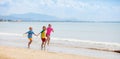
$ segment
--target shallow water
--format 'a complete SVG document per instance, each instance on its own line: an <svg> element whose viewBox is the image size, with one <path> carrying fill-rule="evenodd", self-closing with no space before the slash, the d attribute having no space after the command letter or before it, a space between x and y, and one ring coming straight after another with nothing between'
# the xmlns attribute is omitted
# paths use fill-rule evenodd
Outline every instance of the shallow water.
<svg viewBox="0 0 120 59"><path fill-rule="evenodd" d="M42 26L45 25L46 27L49 23L52 24L55 32L53 34L52 32L52 37L62 38L66 38L70 39L69 38L81 40L87 40L94 41L105 42L120 43L120 23L87 23L71 22L6 22L8 23L4 22L5 23L1 22L0 25L0 33L5 33L12 34L10 33L21 35L27 31L28 31L28 27L32 26L33 27L33 31L36 33L38 33L42 30Z"/></svg>

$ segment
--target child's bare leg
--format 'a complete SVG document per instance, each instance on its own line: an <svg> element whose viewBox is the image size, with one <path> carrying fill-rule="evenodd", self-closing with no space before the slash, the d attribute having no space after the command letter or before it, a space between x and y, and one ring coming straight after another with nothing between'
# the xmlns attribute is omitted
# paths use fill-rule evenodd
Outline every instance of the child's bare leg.
<svg viewBox="0 0 120 59"><path fill-rule="evenodd" d="M44 43L42 41L41 48L42 51L43 47Z"/></svg>
<svg viewBox="0 0 120 59"><path fill-rule="evenodd" d="M31 39L28 43L28 48L30 48L30 43L31 45L32 41Z"/></svg>
<svg viewBox="0 0 120 59"><path fill-rule="evenodd" d="M47 36L47 45L49 45L50 40L50 36Z"/></svg>
<svg viewBox="0 0 120 59"><path fill-rule="evenodd" d="M46 47L47 40L46 38L44 46L45 45Z"/></svg>
<svg viewBox="0 0 120 59"><path fill-rule="evenodd" d="M46 46L46 42L44 42L44 51L46 49L45 46Z"/></svg>
<svg viewBox="0 0 120 59"><path fill-rule="evenodd" d="M47 41L47 39L45 39L44 46L45 49L46 47L45 48Z"/></svg>

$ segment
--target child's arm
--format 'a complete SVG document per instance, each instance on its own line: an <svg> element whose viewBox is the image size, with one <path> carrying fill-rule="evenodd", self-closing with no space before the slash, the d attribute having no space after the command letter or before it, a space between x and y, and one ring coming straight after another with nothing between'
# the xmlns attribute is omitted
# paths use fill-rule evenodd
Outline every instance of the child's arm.
<svg viewBox="0 0 120 59"><path fill-rule="evenodd" d="M29 33L27 32L25 33L23 34L25 34Z"/></svg>
<svg viewBox="0 0 120 59"><path fill-rule="evenodd" d="M25 37L27 36L25 35L29 32L27 32L22 35Z"/></svg>
<svg viewBox="0 0 120 59"><path fill-rule="evenodd" d="M40 35L40 33L37 34Z"/></svg>
<svg viewBox="0 0 120 59"><path fill-rule="evenodd" d="M33 35L37 36L33 31L32 34L35 34Z"/></svg>
<svg viewBox="0 0 120 59"><path fill-rule="evenodd" d="M35 34L33 34L36 36L39 36Z"/></svg>
<svg viewBox="0 0 120 59"><path fill-rule="evenodd" d="M37 37L40 33L37 33L39 34L36 34Z"/></svg>
<svg viewBox="0 0 120 59"><path fill-rule="evenodd" d="M53 28L52 31L53 32L54 32Z"/></svg>

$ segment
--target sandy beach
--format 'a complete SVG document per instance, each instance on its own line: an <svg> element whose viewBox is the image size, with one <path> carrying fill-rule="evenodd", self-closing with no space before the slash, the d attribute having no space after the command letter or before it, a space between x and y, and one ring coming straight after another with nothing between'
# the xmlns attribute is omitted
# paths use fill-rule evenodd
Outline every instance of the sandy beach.
<svg viewBox="0 0 120 59"><path fill-rule="evenodd" d="M78 55L68 54L59 53L51 52L44 51L38 50L29 49L25 48L20 48L10 47L4 46L0 46L0 59L39 59L37 58L46 59L101 59L99 58L87 56Z"/></svg>

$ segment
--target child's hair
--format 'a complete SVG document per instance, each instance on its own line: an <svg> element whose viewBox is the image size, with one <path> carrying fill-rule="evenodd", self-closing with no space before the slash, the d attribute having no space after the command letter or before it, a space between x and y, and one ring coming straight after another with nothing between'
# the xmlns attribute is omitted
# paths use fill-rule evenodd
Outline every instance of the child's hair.
<svg viewBox="0 0 120 59"><path fill-rule="evenodd" d="M51 27L51 24L49 24L47 25Z"/></svg>
<svg viewBox="0 0 120 59"><path fill-rule="evenodd" d="M46 30L46 26L43 26L43 29Z"/></svg>
<svg viewBox="0 0 120 59"><path fill-rule="evenodd" d="M29 27L29 30L32 30L32 27Z"/></svg>

